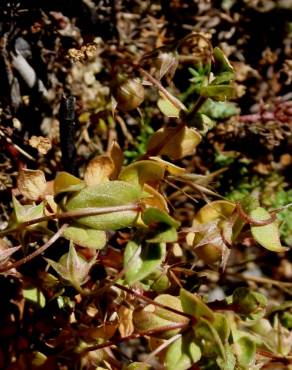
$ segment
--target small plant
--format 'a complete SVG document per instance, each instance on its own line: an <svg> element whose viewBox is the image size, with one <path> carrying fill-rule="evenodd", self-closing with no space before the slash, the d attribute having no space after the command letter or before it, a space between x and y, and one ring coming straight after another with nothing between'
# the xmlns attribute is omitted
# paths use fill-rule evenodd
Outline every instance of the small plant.
<svg viewBox="0 0 292 370"><path fill-rule="evenodd" d="M88 358L95 369L150 369L159 365L169 370L203 369L242 370L259 369L270 360L285 364L291 362L291 304L287 303L267 315L267 300L264 295L246 286L238 287L223 299L210 302L189 288L188 279L192 277L194 286L203 272L208 278L208 270L224 277L231 253L238 245L243 246L246 238L273 253L285 253L287 249L281 245L277 216L278 209L268 213L255 198L249 197L236 201L222 199L210 201L198 210L190 227L183 226L173 216L168 204L167 189L172 185L187 196L189 190L197 191L198 197L217 196L208 186L209 177L196 175L175 162L193 154L221 109L236 114L234 106L225 101L235 96L233 67L219 48L213 48L205 37L199 34L191 34L168 48L157 49L137 62L123 61L115 66L112 85L113 108L127 112L138 108L143 110L143 102L147 92L146 83L158 93L157 106L170 122L151 134L146 150L138 159L123 167L124 155L117 142L113 142L106 153L91 159L82 180L66 172L59 172L52 182L47 182L41 170L21 170L18 179L19 197L13 197L13 211L7 229L1 232L1 236L10 235L22 245L1 250L1 274L11 275L42 254L53 244L59 244L64 253L58 258L45 255L46 267L38 270L37 284L26 289L25 272L23 294L26 302L33 301L39 308L58 307L59 313L54 319L59 331L57 335L51 328L44 328L40 346L32 349L29 359L34 368L54 368L66 357L73 358L82 369L84 359ZM184 47L201 59L192 71L192 85L183 102L163 86L162 82L173 76L179 64L179 53ZM135 362L135 358L121 363L114 355L116 346L142 336L147 338L150 353L143 362ZM21 256L21 250L25 257L13 260L12 255ZM43 246L38 246L40 238L47 240ZM198 264L190 267L195 260Z"/></svg>

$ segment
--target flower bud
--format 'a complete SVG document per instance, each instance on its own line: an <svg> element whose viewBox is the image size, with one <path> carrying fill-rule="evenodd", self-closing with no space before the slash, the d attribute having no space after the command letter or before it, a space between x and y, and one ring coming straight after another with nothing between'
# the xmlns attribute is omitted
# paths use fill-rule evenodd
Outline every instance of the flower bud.
<svg viewBox="0 0 292 370"><path fill-rule="evenodd" d="M256 314L264 310L267 304L267 300L265 296L259 293L250 290L249 288L242 287L236 289L233 294L233 304L236 308L237 312L241 314L246 315Z"/></svg>

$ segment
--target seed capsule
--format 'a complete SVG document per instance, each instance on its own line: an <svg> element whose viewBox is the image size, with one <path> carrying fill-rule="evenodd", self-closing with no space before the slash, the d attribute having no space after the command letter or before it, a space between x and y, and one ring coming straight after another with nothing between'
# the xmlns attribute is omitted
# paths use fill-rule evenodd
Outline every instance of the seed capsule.
<svg viewBox="0 0 292 370"><path fill-rule="evenodd" d="M117 108L125 112L133 110L140 106L144 99L145 94L144 92L144 88L140 81L136 77L131 79L126 79L116 85L113 90L113 95L117 102Z"/></svg>
<svg viewBox="0 0 292 370"><path fill-rule="evenodd" d="M222 260L222 247L219 245L209 243L202 246L200 246L194 249L195 252L197 256L207 264L213 264Z"/></svg>

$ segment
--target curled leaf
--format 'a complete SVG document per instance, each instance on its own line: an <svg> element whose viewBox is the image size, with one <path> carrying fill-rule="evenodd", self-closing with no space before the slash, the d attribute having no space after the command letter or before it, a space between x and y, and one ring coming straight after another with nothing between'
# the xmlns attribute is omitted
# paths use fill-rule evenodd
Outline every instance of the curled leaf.
<svg viewBox="0 0 292 370"><path fill-rule="evenodd" d="M142 160L133 163L124 168L121 172L119 176L119 180L130 182L142 186L146 183L150 185L155 187L159 181L163 179L165 170L163 166L155 161L149 160Z"/></svg>
<svg viewBox="0 0 292 370"><path fill-rule="evenodd" d="M201 142L201 137L199 133L195 130L184 126L181 130L177 131L176 128L169 127L160 129L151 136L147 149L150 153L153 148L159 148L158 153L160 155L166 155L174 160L182 158L186 156L194 153L197 146Z"/></svg>
<svg viewBox="0 0 292 370"><path fill-rule="evenodd" d="M219 201L214 201L202 207L196 215L194 221L195 223L199 223L201 224L210 222L219 219L226 219L230 217L235 209L235 204L231 202L223 200L217 200Z"/></svg>
<svg viewBox="0 0 292 370"><path fill-rule="evenodd" d="M23 289L23 297L27 300L29 300L37 304L41 307L45 307L46 303L46 300L44 294L37 288L34 288L30 289Z"/></svg>
<svg viewBox="0 0 292 370"><path fill-rule="evenodd" d="M153 156L149 158L161 164L165 169L167 171L172 175L177 176L184 174L187 172L186 169L175 165L172 163L162 159L161 158L156 156Z"/></svg>
<svg viewBox="0 0 292 370"><path fill-rule="evenodd" d="M121 170L124 159L124 155L117 141L113 141L113 142L110 147L108 153L114 165L114 168L111 178L116 179L118 176Z"/></svg>
<svg viewBox="0 0 292 370"><path fill-rule="evenodd" d="M67 172L62 171L58 173L54 181L54 189L55 195L66 192L74 192L80 190L85 187L85 183L83 181Z"/></svg>
<svg viewBox="0 0 292 370"><path fill-rule="evenodd" d="M150 195L142 201L147 206L155 208L157 208L163 211L168 212L168 206L165 197L152 187L147 184L145 184L143 188L145 194L146 193Z"/></svg>
<svg viewBox="0 0 292 370"><path fill-rule="evenodd" d="M223 52L219 47L215 47L213 51L213 53L215 61L215 68L216 74L222 73L225 72L234 72L234 69L227 58Z"/></svg>

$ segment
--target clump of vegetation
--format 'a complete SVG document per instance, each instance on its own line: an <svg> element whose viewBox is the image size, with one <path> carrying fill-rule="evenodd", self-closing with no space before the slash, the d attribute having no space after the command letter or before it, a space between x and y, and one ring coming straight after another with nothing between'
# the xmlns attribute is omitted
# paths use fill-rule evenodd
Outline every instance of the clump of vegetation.
<svg viewBox="0 0 292 370"><path fill-rule="evenodd" d="M141 156L125 166L123 151L114 139L106 152L91 159L81 179L65 171L57 173L53 180L47 181L42 170L20 169L17 183L18 194L13 195L13 209L8 226L1 234L9 244L0 249L0 273L13 279L21 275L21 294L12 298L32 322L23 324L20 338L14 338L6 347L12 358L9 368L19 368L26 362L33 369L54 369L73 360L76 368L93 369L140 369L163 368L170 370L202 369L241 370L259 369L271 362L287 365L291 360L291 302L287 301L281 305L270 307L263 291L254 290L244 280L257 281L254 275L242 275L235 265L249 261L237 260L237 256L246 256L245 249L252 248L284 260L287 249L281 242L278 215L281 209L267 209L286 205L290 197L283 199L283 187L270 204L263 198L253 197L249 187L243 197L231 196L229 200L221 197L211 188L210 183L217 174L201 175L189 172L184 165L184 159L194 154L200 143L219 118L225 118L238 113L237 107L225 101L235 97L234 69L220 48L213 48L208 39L200 33L192 33L167 48L158 48L137 61L122 60L114 65L112 77L112 112L142 110L147 89L157 96L155 104L168 123L156 129L142 131L137 153ZM190 78L191 86L181 101L164 83L172 80L179 65L179 55L183 49L196 56ZM197 208L190 225L181 224L171 206L182 195L193 203L203 200L207 203ZM202 286L216 281L219 287L235 277L240 282L232 283L222 298L211 301ZM262 282L289 291L291 284L262 278ZM12 337L22 319L11 315ZM136 349L127 358L123 351L126 343ZM149 349L141 355L137 338ZM28 334L35 338L33 346L28 343ZM127 152L127 159L135 157Z"/></svg>

